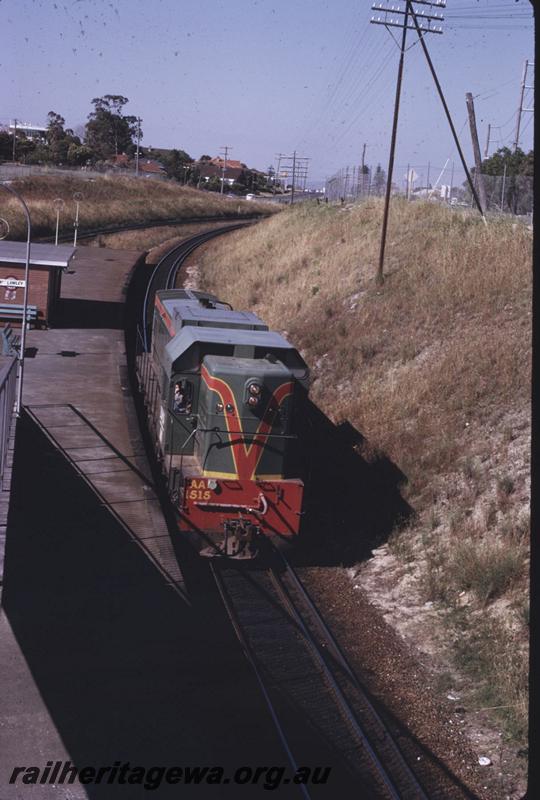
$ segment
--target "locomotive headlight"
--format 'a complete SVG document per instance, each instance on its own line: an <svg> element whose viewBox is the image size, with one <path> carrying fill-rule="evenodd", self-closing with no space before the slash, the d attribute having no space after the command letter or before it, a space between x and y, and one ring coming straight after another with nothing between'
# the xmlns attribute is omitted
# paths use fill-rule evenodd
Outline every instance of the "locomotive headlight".
<svg viewBox="0 0 540 800"><path fill-rule="evenodd" d="M253 407L254 406L258 405L259 401L259 397L253 394L249 396L247 401L249 405Z"/></svg>
<svg viewBox="0 0 540 800"><path fill-rule="evenodd" d="M256 396L256 397L260 396L261 392L261 388L260 384L256 383L251 383L249 386L249 392L252 396Z"/></svg>

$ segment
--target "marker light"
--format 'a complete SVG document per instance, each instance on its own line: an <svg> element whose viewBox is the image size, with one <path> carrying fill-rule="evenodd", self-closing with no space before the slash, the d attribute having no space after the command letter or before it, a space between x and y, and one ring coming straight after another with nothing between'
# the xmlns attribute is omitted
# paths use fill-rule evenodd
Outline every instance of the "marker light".
<svg viewBox="0 0 540 800"><path fill-rule="evenodd" d="M224 407L223 404L224 403L218 402L216 405L216 413L220 413L223 412Z"/></svg>

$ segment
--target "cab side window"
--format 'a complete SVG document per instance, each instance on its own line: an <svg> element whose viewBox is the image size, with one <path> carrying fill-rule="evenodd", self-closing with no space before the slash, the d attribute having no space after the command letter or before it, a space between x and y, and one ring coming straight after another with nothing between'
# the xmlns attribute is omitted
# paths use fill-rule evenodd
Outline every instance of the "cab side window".
<svg viewBox="0 0 540 800"><path fill-rule="evenodd" d="M193 386L191 382L186 380L181 380L174 383L172 403L173 412L177 414L190 414L192 410Z"/></svg>

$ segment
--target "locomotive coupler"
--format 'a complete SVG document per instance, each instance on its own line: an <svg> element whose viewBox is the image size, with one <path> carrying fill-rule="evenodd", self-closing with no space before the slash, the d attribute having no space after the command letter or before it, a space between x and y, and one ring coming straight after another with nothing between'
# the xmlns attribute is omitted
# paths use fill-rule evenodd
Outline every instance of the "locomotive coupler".
<svg viewBox="0 0 540 800"><path fill-rule="evenodd" d="M245 560L255 558L258 552L256 538L260 533L259 527L243 519L237 519L224 522L224 533L223 554L228 557L239 560Z"/></svg>

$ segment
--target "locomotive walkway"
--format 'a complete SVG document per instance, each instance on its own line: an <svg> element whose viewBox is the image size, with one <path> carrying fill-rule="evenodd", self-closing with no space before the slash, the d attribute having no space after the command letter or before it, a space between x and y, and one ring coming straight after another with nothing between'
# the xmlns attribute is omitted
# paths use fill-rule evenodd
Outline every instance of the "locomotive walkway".
<svg viewBox="0 0 540 800"><path fill-rule="evenodd" d="M264 716L248 668L238 661L236 643L222 620L204 619L189 606L188 591L178 564L177 542L172 540L157 499L139 431L125 360L124 304L129 277L142 253L80 247L72 266L76 273L65 275L55 328L28 332L23 401L26 410L18 424L8 521L2 609L0 622L0 799L15 800L28 797L29 785L8 783L15 766L45 767L48 761L69 761L84 766L104 767L128 761L134 766L219 765L281 763L283 758L272 732L254 731L249 718ZM121 787L75 783L68 785L31 785L33 800L128 797L132 800L148 796L143 786ZM234 787L196 786L196 797L230 797ZM189 787L161 785L158 797L192 795Z"/></svg>

